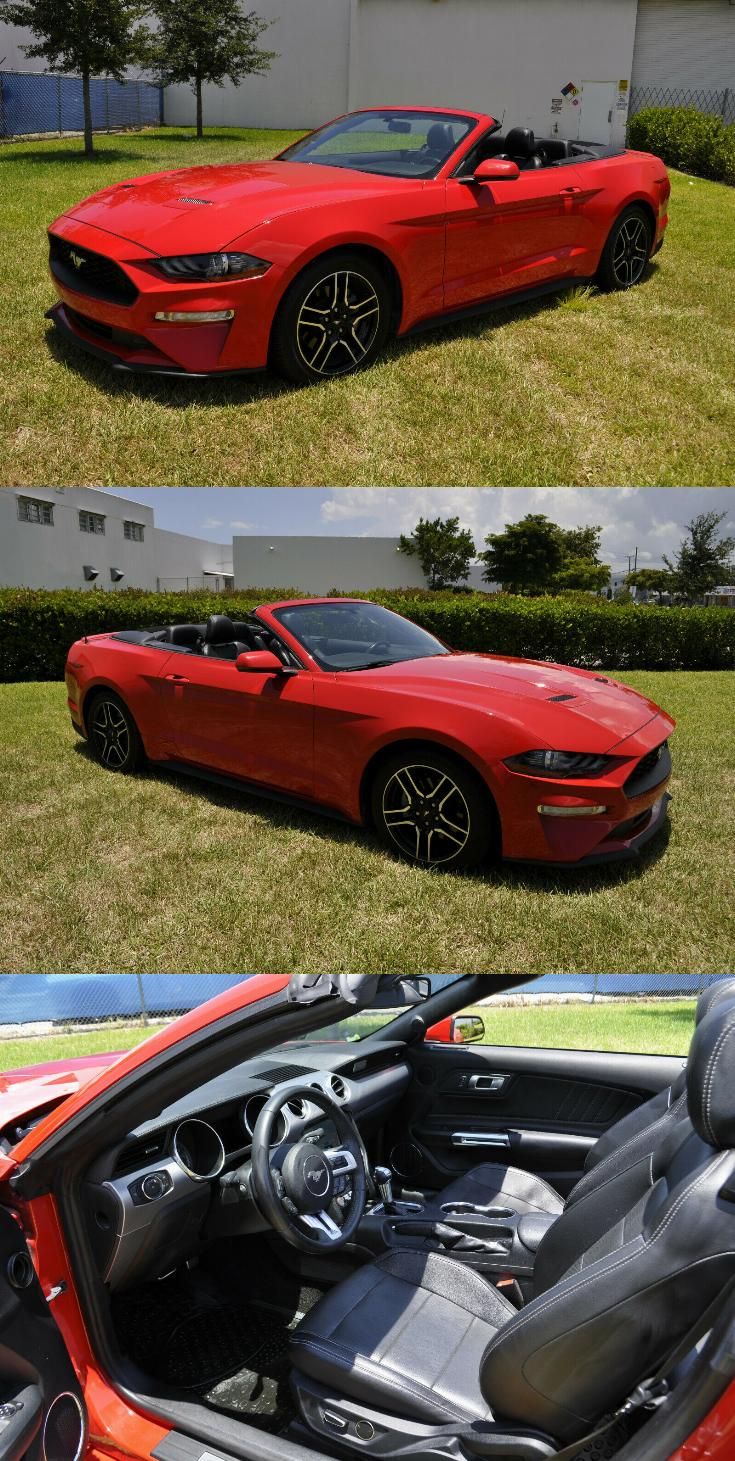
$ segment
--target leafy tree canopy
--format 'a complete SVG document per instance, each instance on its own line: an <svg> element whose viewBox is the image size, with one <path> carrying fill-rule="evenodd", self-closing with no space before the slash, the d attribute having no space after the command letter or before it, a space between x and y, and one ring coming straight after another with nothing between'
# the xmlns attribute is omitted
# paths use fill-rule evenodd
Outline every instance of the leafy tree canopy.
<svg viewBox="0 0 735 1461"><path fill-rule="evenodd" d="M720 526L727 514L710 511L697 515L687 526L687 534L681 543L674 563L664 556L664 562L675 578L676 591L686 602L693 603L716 585L732 578L733 574L732 556L735 551L735 537L719 535Z"/></svg>
<svg viewBox="0 0 735 1461"><path fill-rule="evenodd" d="M247 76L266 73L277 53L259 48L257 41L270 24L253 12L244 12L237 0L152 0L151 11L158 23L148 48L149 62L163 85L182 83L191 85L197 97L197 135L202 136L202 89L204 82L222 86L226 80L238 87Z"/></svg>
<svg viewBox="0 0 735 1461"><path fill-rule="evenodd" d="M459 527L459 518L455 516L444 520L439 517L433 520L420 519L412 534L400 536L399 551L409 556L417 556L431 589L439 589L452 587L468 579L470 564L476 553L475 545L471 532Z"/></svg>

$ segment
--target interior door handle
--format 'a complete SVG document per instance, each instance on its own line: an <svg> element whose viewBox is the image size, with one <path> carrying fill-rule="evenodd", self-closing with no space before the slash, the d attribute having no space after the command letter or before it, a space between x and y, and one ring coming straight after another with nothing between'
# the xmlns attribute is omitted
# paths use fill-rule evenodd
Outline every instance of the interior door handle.
<svg viewBox="0 0 735 1461"><path fill-rule="evenodd" d="M455 1147L483 1147L510 1148L511 1144L510 1137L507 1133L453 1132L451 1138L451 1144Z"/></svg>
<svg viewBox="0 0 735 1461"><path fill-rule="evenodd" d="M494 1074L476 1074L469 1077L469 1089L479 1093L500 1094L507 1085L509 1080L508 1075Z"/></svg>
<svg viewBox="0 0 735 1461"><path fill-rule="evenodd" d="M180 674L173 673L165 676L165 680L179 683L190 683L189 678Z"/></svg>

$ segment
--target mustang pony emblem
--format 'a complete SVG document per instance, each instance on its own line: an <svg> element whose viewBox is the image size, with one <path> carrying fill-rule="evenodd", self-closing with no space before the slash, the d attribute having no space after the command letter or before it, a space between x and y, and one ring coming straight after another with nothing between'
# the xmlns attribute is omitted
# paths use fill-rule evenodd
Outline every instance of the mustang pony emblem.
<svg viewBox="0 0 735 1461"><path fill-rule="evenodd" d="M81 269L86 262L86 257L71 249L69 257L76 269Z"/></svg>

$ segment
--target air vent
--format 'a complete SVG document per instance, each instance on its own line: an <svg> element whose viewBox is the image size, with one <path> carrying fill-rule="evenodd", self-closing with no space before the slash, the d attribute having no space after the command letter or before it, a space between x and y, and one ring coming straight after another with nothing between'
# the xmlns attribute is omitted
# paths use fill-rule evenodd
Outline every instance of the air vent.
<svg viewBox="0 0 735 1461"><path fill-rule="evenodd" d="M345 1102L348 1098L348 1092L346 1084L340 1076L332 1074L329 1078L328 1083L332 1093L338 1101Z"/></svg>
<svg viewBox="0 0 735 1461"><path fill-rule="evenodd" d="M549 703L560 703L573 700L577 697L569 693L560 694L549 697Z"/></svg>
<svg viewBox="0 0 735 1461"><path fill-rule="evenodd" d="M301 1066L284 1064L280 1066L265 1069L257 1072L257 1079L265 1081L275 1083L312 1075L314 1071Z"/></svg>
<svg viewBox="0 0 735 1461"><path fill-rule="evenodd" d="M304 1119L307 1114L307 1103L303 1098L297 1097L287 1101L287 1108L289 1112L299 1119Z"/></svg>
<svg viewBox="0 0 735 1461"><path fill-rule="evenodd" d="M124 1146L118 1154L113 1171L113 1176L119 1176L151 1164L158 1160L164 1155L166 1144L166 1132L151 1136L148 1140L138 1140Z"/></svg>

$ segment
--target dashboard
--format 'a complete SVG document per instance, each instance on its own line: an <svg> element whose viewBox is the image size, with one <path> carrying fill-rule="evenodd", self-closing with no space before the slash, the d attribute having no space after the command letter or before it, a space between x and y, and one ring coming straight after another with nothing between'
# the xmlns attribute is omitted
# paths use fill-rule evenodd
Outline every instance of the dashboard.
<svg viewBox="0 0 735 1461"><path fill-rule="evenodd" d="M243 1063L197 1088L133 1131L97 1159L85 1178L82 1201L91 1246L101 1277L112 1292L167 1274L219 1237L262 1231L268 1228L249 1187L249 1171L255 1125L266 1102L276 1090L285 1101L275 1134L274 1148L308 1139L327 1149L337 1143L336 1129L318 1105L302 1093L308 1086L348 1109L364 1139L379 1127L409 1085L410 1072L401 1043L372 1040L361 1045L340 1041L293 1045Z"/></svg>

